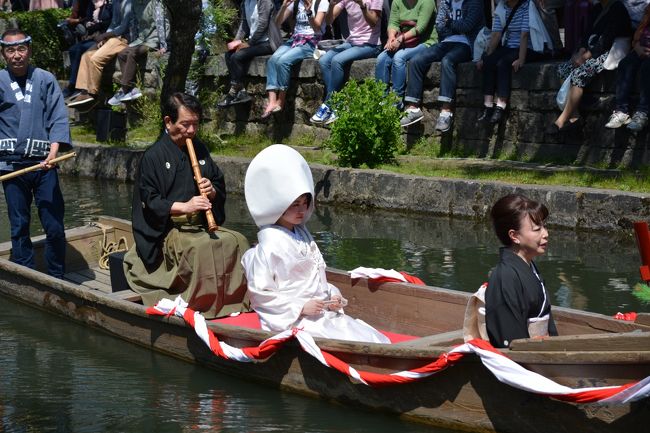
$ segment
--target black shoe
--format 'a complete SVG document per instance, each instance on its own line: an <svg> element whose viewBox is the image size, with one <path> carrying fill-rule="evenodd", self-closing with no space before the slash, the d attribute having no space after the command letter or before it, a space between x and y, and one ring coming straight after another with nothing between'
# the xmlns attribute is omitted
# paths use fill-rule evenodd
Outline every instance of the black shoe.
<svg viewBox="0 0 650 433"><path fill-rule="evenodd" d="M251 99L250 95L243 89L238 92L237 93L234 99L231 103L232 104L242 104L250 102L252 98Z"/></svg>
<svg viewBox="0 0 650 433"><path fill-rule="evenodd" d="M569 132L577 130L582 126L582 118L578 118L572 122L570 121L565 122L565 123L560 129L561 132Z"/></svg>
<svg viewBox="0 0 650 433"><path fill-rule="evenodd" d="M480 122L485 122L490 120L493 114L494 108L495 107L484 107L484 108L482 112L477 119Z"/></svg>
<svg viewBox="0 0 650 433"><path fill-rule="evenodd" d="M560 133L561 132L561 128L556 125L555 123L552 123L546 127L545 132L548 135L556 135Z"/></svg>
<svg viewBox="0 0 650 433"><path fill-rule="evenodd" d="M495 124L499 123L503 118L505 114L505 109L501 107L497 106L494 110L491 117L490 118L490 123Z"/></svg>
<svg viewBox="0 0 650 433"><path fill-rule="evenodd" d="M227 93L224 99L217 103L217 107L220 108L226 108L232 105L234 100L236 99L236 94L234 95L230 93Z"/></svg>

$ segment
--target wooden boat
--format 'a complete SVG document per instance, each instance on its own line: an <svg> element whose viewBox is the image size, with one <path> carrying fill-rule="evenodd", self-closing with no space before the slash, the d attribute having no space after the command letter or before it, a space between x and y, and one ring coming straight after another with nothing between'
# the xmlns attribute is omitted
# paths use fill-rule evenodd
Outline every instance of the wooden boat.
<svg viewBox="0 0 650 433"><path fill-rule="evenodd" d="M113 292L109 272L98 268L102 241L117 242L122 236L132 243L130 222L105 216L97 224L67 230L67 280L54 279L41 272L19 266L9 261L10 244L0 244L0 294L86 324L129 341L214 370L298 393L374 410L393 412L406 419L465 431L488 432L645 432L650 424L650 398L621 406L577 405L522 391L498 382L475 356L466 357L458 364L428 378L414 383L378 388L368 387L324 366L291 342L264 363L244 363L217 358L180 317L148 316L137 294L128 290ZM399 283L374 283L365 279L351 280L347 273L329 269L328 276L350 302L345 311L383 330L420 337L407 342L385 345L316 339L319 346L360 370L389 373L420 367L462 342L462 321L469 294L440 288ZM573 387L616 385L637 381L650 375L650 314L639 314L635 323L616 320L603 315L562 308L553 308L561 336L543 340L517 340L504 353L514 361L559 383ZM271 335L267 332L209 321L209 328L223 341L235 347L256 346ZM34 239L36 251L43 247L43 237Z"/></svg>

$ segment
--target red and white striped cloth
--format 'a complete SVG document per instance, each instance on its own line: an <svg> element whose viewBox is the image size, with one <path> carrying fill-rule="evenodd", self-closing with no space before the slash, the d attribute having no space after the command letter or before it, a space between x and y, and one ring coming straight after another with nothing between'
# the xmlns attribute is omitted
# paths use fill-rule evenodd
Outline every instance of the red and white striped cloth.
<svg viewBox="0 0 650 433"><path fill-rule="evenodd" d="M226 359L243 362L263 362L279 350L286 341L296 338L303 349L327 367L333 368L366 385L376 387L414 382L430 376L454 365L467 354L475 354L479 356L484 366L488 368L499 381L519 389L569 402L580 403L621 404L637 401L650 396L650 376L638 382L617 386L580 388L571 388L557 383L539 374L526 369L504 355L485 341L476 339L458 346L429 363L419 368L388 374L383 374L357 370L340 359L319 348L310 334L297 328L280 333L264 341L258 347L236 348L218 340L212 331L208 328L204 317L199 313L189 309L184 301L179 296L175 301L163 299L154 307L147 308L147 313L153 315L175 315L183 318L211 350L216 355Z"/></svg>

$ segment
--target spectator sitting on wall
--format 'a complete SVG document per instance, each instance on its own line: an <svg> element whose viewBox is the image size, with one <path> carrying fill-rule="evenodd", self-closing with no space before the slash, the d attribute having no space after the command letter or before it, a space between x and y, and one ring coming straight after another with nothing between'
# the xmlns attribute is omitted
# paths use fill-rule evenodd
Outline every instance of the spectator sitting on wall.
<svg viewBox="0 0 650 433"><path fill-rule="evenodd" d="M261 118L266 119L284 108L287 90L289 86L292 66L307 58L312 57L317 44L321 39L325 29L324 19L328 8L328 0L284 0L277 14L276 22L280 27L291 15L295 21L293 33L290 39L278 48L268 61L266 70L267 74L266 90L268 91L269 99Z"/></svg>
<svg viewBox="0 0 650 433"><path fill-rule="evenodd" d="M407 64L409 60L425 50L436 42L435 25L435 2L431 0L396 0L392 3L388 24L388 39L384 47L384 51L378 56L375 72L376 79L384 82L387 86L392 82L392 88L400 99L404 97L406 86Z"/></svg>
<svg viewBox="0 0 650 433"><path fill-rule="evenodd" d="M217 104L217 108L226 108L232 105L245 103L251 100L243 85L244 78L247 73L251 60L255 57L272 54L283 42L277 25L274 19L275 8L273 0L245 0L242 4L239 27L233 41L228 43L228 50L225 55L226 64L230 75L230 89L224 98Z"/></svg>
<svg viewBox="0 0 650 433"><path fill-rule="evenodd" d="M329 124L336 120L336 115L327 104L334 91L340 91L345 83L345 69L349 68L353 61L363 59L376 57L381 51L380 31L383 0L345 0L339 1L331 0L325 19L328 25L332 24L342 11L347 11L347 24L350 34L344 43L332 48L319 58L319 64L325 87L326 94L323 103L315 114L311 117L310 122L318 124Z"/></svg>
<svg viewBox="0 0 650 433"><path fill-rule="evenodd" d="M29 10L41 10L55 8L59 8L63 7L63 0L30 0L29 5Z"/></svg>
<svg viewBox="0 0 650 433"><path fill-rule="evenodd" d="M644 129L648 121L648 113L650 106L650 62L650 4L648 4L643 17L635 32L632 45L633 49L618 65L616 85L616 107L605 126L607 128L619 128L626 125L628 129L634 132L638 132ZM636 75L639 69L641 78L640 83L640 96L636 111L631 118L628 114L630 93L635 82Z"/></svg>
<svg viewBox="0 0 650 433"><path fill-rule="evenodd" d="M496 7L493 19L492 34L486 51L477 63L477 68L483 71L483 83L484 109L478 120L495 124L500 122L504 116L511 90L511 82L512 72L518 72L526 61L535 61L543 58L544 43L541 44L541 53L534 50L531 34L530 12L531 8L530 0L504 0ZM494 101L494 95L496 91L496 107Z"/></svg>
<svg viewBox="0 0 650 433"><path fill-rule="evenodd" d="M149 51L156 51L160 57L167 52L167 39L169 35L169 24L168 15L161 0L133 0L134 13L138 18L138 25L139 35L137 39L130 43L128 47L121 51L117 56L120 63L121 79L121 87L107 103L114 106L142 97L142 92L135 85L138 66L142 61L146 62Z"/></svg>
<svg viewBox="0 0 650 433"><path fill-rule="evenodd" d="M128 46L128 42L132 39L133 27L132 0L113 0L112 17L111 23L105 32L96 36L97 49L90 49L82 55L77 79L75 87L82 92L67 102L68 107L83 106L87 109L98 102L96 98L98 93L102 74L104 67Z"/></svg>
<svg viewBox="0 0 650 433"><path fill-rule="evenodd" d="M70 76L68 85L63 91L64 98L72 98L76 96L80 93L75 88L77 78L82 55L96 44L94 38L106 30L112 18L112 5L111 0L75 0L72 6L71 15L66 20L69 26L82 30L81 40L74 44L68 49L70 61Z"/></svg>
<svg viewBox="0 0 650 433"><path fill-rule="evenodd" d="M470 61L472 57L472 49L476 36L482 27L484 19L482 0L441 0L435 24L440 42L428 48L414 57L409 61L407 90L405 100L407 106L405 116L401 120L401 125L405 127L420 121L424 116L422 111L419 107L423 90L423 83L425 75L433 62L441 62L440 94L437 99L443 104L435 129L446 133L451 127L453 118L452 103L454 99L457 80L456 75L456 67L458 63Z"/></svg>
<svg viewBox="0 0 650 433"><path fill-rule="evenodd" d="M566 104L562 112L554 122L547 129L547 133L552 134L573 129L579 126L579 104L585 88L592 78L604 70L612 47L616 38L631 36L632 31L630 18L626 8L620 0L601 0L592 10L589 27L583 39L581 46L568 62L559 65L558 72L563 80L570 76L571 84L567 97ZM619 63L613 59L608 59L612 62Z"/></svg>

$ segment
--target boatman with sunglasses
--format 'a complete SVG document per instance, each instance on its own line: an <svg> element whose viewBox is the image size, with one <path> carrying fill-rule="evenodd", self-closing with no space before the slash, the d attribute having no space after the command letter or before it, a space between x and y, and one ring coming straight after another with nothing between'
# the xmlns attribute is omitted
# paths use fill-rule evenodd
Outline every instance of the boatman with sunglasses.
<svg viewBox="0 0 650 433"><path fill-rule="evenodd" d="M35 201L41 223L46 235L45 256L48 274L61 279L65 271L64 203L56 171L50 161L56 157L58 151L69 149L71 140L67 112L59 85L52 74L44 70L30 65L32 38L23 31L18 29L9 29L2 34L0 48L7 67L0 71L0 175L41 163L41 170L32 171L2 182L10 220L12 249L11 261L34 269L34 255L30 237L31 203Z"/></svg>

